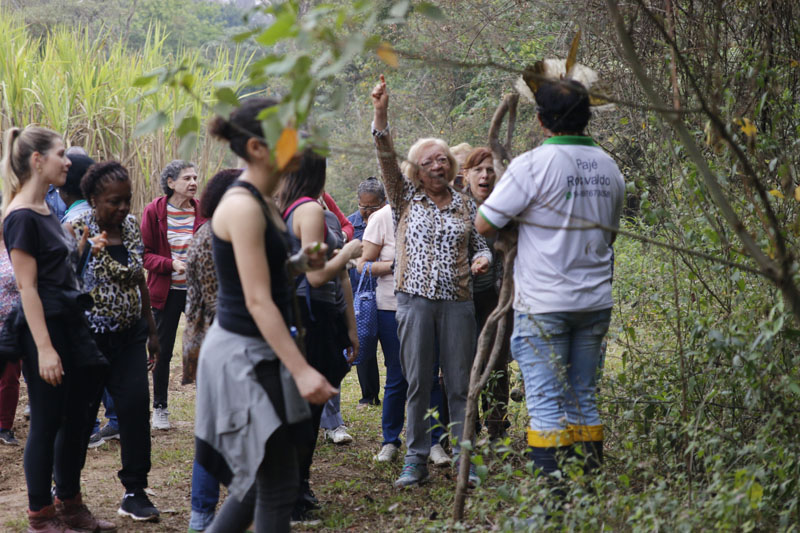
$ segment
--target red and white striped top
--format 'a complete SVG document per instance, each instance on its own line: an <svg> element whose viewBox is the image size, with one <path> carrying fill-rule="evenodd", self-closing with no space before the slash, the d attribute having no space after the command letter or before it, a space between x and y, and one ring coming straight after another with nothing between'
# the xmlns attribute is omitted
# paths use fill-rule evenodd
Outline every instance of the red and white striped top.
<svg viewBox="0 0 800 533"><path fill-rule="evenodd" d="M167 205L167 237L171 252L171 259L186 262L188 254L188 248L192 241L195 216L194 210L191 206L187 209L178 208L169 203ZM173 271L172 276L171 289L175 289L186 290L186 278L185 273L181 274Z"/></svg>

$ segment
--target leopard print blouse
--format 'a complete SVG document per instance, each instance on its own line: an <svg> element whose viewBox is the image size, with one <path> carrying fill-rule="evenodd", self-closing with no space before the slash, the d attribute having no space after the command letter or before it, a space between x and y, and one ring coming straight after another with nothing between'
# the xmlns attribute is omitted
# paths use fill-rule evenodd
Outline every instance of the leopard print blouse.
<svg viewBox="0 0 800 533"><path fill-rule="evenodd" d="M187 298L185 312L186 324L183 336L183 374L182 383L186 384L194 382L196 375L199 352L206 333L214 319L216 311L218 285L212 251L212 235L211 224L208 220L195 232L192 242L189 248L186 265Z"/></svg>
<svg viewBox="0 0 800 533"><path fill-rule="evenodd" d="M477 231L473 223L478 208L472 199L450 187L452 201L445 207L440 209L426 194L403 175L397 163L390 135L375 136L378 158L387 195L393 208L396 236L395 291L421 296L433 300L447 300L464 301L472 299L472 279L470 265L480 257L486 257L491 263L492 255L484 238Z"/></svg>
<svg viewBox="0 0 800 533"><path fill-rule="evenodd" d="M121 331L132 327L142 316L140 285L144 278L143 257L144 247L138 223L133 215L128 215L122 223L121 232L122 242L128 252L128 261L126 266L115 260L105 248L96 256L89 255L88 261L82 275L84 290L90 293L94 302L92 309L86 312L91 330L95 333L104 333ZM73 224L76 235L81 235L85 226L89 226L89 235L98 235L101 231L96 220L93 210L83 213Z"/></svg>

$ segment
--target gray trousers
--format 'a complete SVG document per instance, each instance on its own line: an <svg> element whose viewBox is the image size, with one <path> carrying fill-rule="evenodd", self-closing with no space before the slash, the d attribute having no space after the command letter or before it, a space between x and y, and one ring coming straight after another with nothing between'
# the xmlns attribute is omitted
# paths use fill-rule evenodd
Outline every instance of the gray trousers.
<svg viewBox="0 0 800 533"><path fill-rule="evenodd" d="M431 377L435 361L437 339L440 358L440 365L443 371L453 435L460 440L464 418L471 368L476 346L476 324L473 300L463 301L431 300L423 297L397 292L397 318L400 343L400 360L403 374L408 383L407 404L407 453L405 459L407 463L426 464L432 442L428 433L431 426L425 416L429 408L432 383Z"/></svg>

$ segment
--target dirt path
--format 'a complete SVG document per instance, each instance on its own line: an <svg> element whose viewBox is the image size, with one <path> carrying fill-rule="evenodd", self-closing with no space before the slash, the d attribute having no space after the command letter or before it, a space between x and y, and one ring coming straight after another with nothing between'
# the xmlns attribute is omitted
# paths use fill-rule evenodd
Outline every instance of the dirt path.
<svg viewBox="0 0 800 533"><path fill-rule="evenodd" d="M321 524L313 527L296 527L294 531L420 531L451 515L455 472L450 468L432 470L431 483L409 491L397 491L391 485L402 469L402 461L379 465L372 460L381 443L380 407L356 409L360 391L355 371L350 371L342 386L342 407L345 420L355 441L348 446L335 446L320 439L312 474L312 486L324 506L320 514ZM124 491L115 474L120 467L118 440L88 451L82 482L86 501L95 514L118 523L120 532L186 532L188 525L190 505L191 469L193 453L194 386L180 386L180 358L173 359L169 396L173 430L153 432L152 467L150 478L151 498L162 513L159 523L138 524L115 514ZM11 533L25 531L27 501L22 461L23 447L0 446L0 530ZM512 436L517 448L523 447L523 415L518 404L512 404ZM26 390L23 382L20 403L14 429L21 443L26 439L28 425L22 415L26 400ZM473 497L473 505L480 505L481 495Z"/></svg>

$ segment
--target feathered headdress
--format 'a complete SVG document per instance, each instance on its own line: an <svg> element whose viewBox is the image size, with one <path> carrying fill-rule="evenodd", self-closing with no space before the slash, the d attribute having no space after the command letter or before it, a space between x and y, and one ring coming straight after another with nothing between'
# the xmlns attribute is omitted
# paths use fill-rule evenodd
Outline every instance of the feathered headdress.
<svg viewBox="0 0 800 533"><path fill-rule="evenodd" d="M547 80L571 79L580 82L590 93L590 105L596 107L613 105L597 94L608 94L607 87L601 79L597 71L576 62L577 52L581 34L580 29L573 39L567 59L549 59L539 60L531 66L526 67L521 77L516 80L515 87L522 97L535 104L535 94L542 83Z"/></svg>

